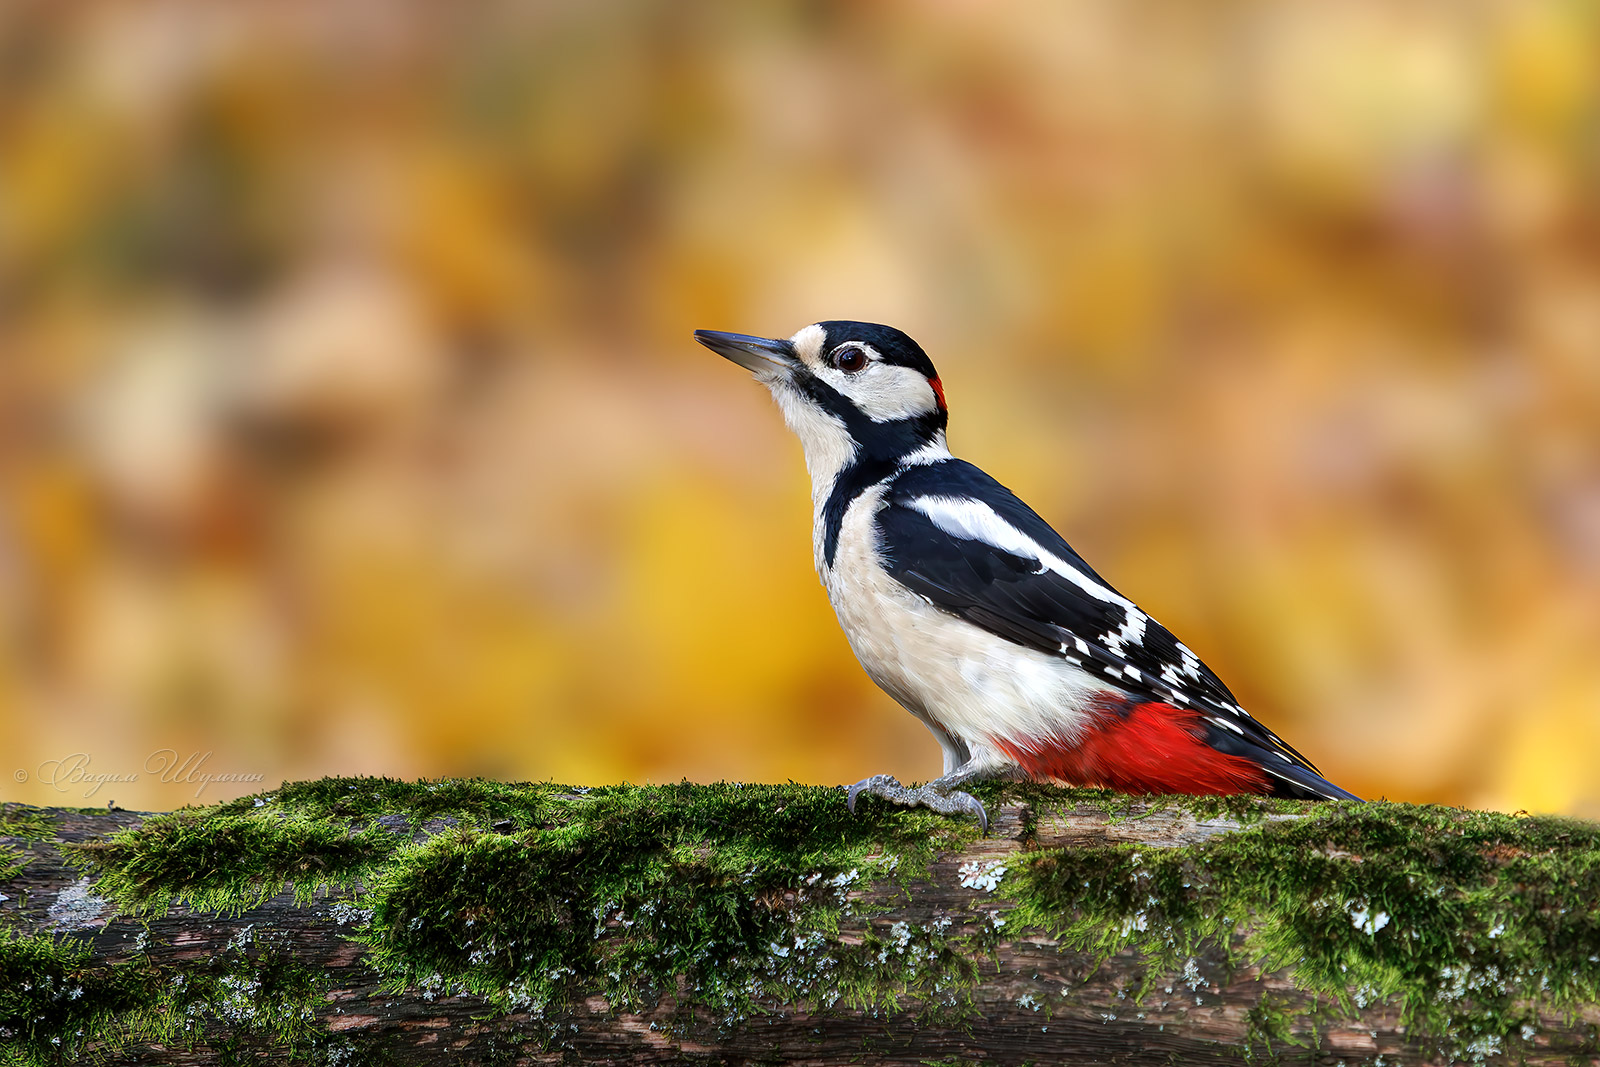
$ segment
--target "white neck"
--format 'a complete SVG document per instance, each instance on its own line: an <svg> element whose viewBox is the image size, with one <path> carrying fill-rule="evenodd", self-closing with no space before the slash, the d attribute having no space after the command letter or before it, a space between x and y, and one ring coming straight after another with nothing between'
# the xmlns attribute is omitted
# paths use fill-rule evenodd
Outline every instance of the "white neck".
<svg viewBox="0 0 1600 1067"><path fill-rule="evenodd" d="M808 472L811 478L814 507L820 511L839 475L856 455L858 448L842 422L819 409L798 392L780 383L773 386L773 392L786 423L802 444Z"/></svg>

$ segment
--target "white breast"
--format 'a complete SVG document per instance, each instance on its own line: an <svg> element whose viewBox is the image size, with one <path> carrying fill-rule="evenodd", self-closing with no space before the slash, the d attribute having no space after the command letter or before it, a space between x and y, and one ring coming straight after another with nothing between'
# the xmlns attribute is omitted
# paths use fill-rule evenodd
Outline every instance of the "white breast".
<svg viewBox="0 0 1600 1067"><path fill-rule="evenodd" d="M822 523L819 511L815 533L818 571L849 643L869 677L931 728L944 747L948 774L964 757L941 733L957 738L980 766L1002 766L1011 762L995 745L998 738L1016 741L1050 736L1070 741L1082 730L1087 703L1106 686L1067 660L1015 644L941 610L896 582L878 562L874 517L881 504L882 486L865 491L847 509L833 566L825 566L822 554Z"/></svg>

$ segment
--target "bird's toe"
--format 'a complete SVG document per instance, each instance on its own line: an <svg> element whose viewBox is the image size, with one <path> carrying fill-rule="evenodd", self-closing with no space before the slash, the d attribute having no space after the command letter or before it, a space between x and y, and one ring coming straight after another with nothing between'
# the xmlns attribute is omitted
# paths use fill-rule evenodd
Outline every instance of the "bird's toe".
<svg viewBox="0 0 1600 1067"><path fill-rule="evenodd" d="M973 795L963 792L952 794L952 798L959 798L965 811L969 812L977 819L982 833L986 836L989 829L989 818L985 807L981 801Z"/></svg>
<svg viewBox="0 0 1600 1067"><path fill-rule="evenodd" d="M847 807L854 814L858 797L865 793L896 805L910 807L921 806L941 814L954 815L968 814L976 818L984 833L988 831L989 822L985 806L971 794L955 790L937 788L936 783L913 789L905 787L894 777L887 775L873 775L847 788Z"/></svg>
<svg viewBox="0 0 1600 1067"><path fill-rule="evenodd" d="M937 792L930 789L924 789L919 800L925 806L939 813L951 815L969 814L976 818L983 833L987 834L989 821L985 807L976 797L968 793L959 791Z"/></svg>
<svg viewBox="0 0 1600 1067"><path fill-rule="evenodd" d="M897 798L904 790L898 780L892 776L880 774L868 777L849 787L847 793L847 808L853 814L858 796L863 792L898 803L902 802Z"/></svg>

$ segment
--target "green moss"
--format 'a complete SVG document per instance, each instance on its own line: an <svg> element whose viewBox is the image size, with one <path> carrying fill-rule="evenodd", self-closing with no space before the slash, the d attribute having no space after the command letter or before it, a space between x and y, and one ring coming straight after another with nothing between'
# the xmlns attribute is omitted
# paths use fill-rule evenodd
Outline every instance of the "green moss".
<svg viewBox="0 0 1600 1067"><path fill-rule="evenodd" d="M26 844L48 839L54 834L55 822L44 810L15 804L0 805L0 839L20 840ZM13 845L0 843L0 882L8 881L21 872L30 861L29 857Z"/></svg>
<svg viewBox="0 0 1600 1067"><path fill-rule="evenodd" d="M1271 970L1288 968L1299 987L1348 1011L1379 1001L1395 1003L1412 1035L1439 1040L1452 1054L1518 1049L1523 1026L1537 1027L1539 1011L1567 1011L1600 999L1600 915L1591 904L1600 897L1600 826L1555 818L1525 818L1444 808L1373 803L1301 805L1302 818L1271 820L1188 847L1089 846L1036 851L1023 858L1003 889L1018 905L1015 920L1049 930L1071 946L1107 954L1132 947L1150 966L1145 991L1162 975L1178 971L1209 945L1223 946L1235 962L1254 961ZM1261 1018L1263 1037L1287 1032L1268 1013Z"/></svg>
<svg viewBox="0 0 1600 1067"><path fill-rule="evenodd" d="M289 885L303 902L325 888L347 889L371 876L423 826L434 820L476 827L533 828L556 816L562 795L569 801L577 794L557 786L504 784L479 780L407 782L381 778L334 778L285 785L275 794L245 797L214 806L154 815L135 828L114 833L102 841L63 847L71 861L98 874L97 891L132 913L160 913L176 902L204 911L237 912L256 906Z"/></svg>
<svg viewBox="0 0 1600 1067"><path fill-rule="evenodd" d="M974 784L972 790L992 811L1005 804L1023 805L1023 839L1027 840L1041 818L1087 812L1099 814L1113 825L1138 821L1174 811L1182 811L1202 820L1225 820L1244 825L1253 824L1280 815L1298 815L1308 810L1307 802L1246 795L1212 796L1135 796L1098 788L1070 788L1031 782L991 782Z"/></svg>
<svg viewBox="0 0 1600 1067"><path fill-rule="evenodd" d="M290 1059L300 1058L322 1039L314 1023L314 1007L327 983L323 975L279 953L232 946L225 952L161 969L144 960L107 966L91 966L89 940L72 937L23 936L0 930L0 1064L44 1067L98 1058L131 1042L154 1042L191 1048L205 1039L224 1056L263 1045Z"/></svg>
<svg viewBox="0 0 1600 1067"><path fill-rule="evenodd" d="M72 938L22 937L9 930L0 930L0 1064L48 1064L66 1061L89 1036L117 1027L124 1016L159 998L159 991L120 969L88 970L89 941Z"/></svg>
<svg viewBox="0 0 1600 1067"><path fill-rule="evenodd" d="M1300 800L1253 796L1247 793L1215 796L1192 796L1174 795L1141 797L1137 798L1142 810L1140 817L1148 817L1162 811L1181 810L1203 820L1227 820L1245 825L1258 823L1276 816L1301 816L1321 806ZM1129 799L1113 794L1123 800Z"/></svg>
<svg viewBox="0 0 1600 1067"><path fill-rule="evenodd" d="M359 777L326 779L284 784L276 793L244 797L207 810L236 814L258 813L264 808L312 819L344 820L362 824L378 819L400 816L405 824L415 829L436 818L485 825L508 821L520 828L538 827L554 819L572 800L586 791L547 783L506 783L477 779L405 781L396 779Z"/></svg>
<svg viewBox="0 0 1600 1067"><path fill-rule="evenodd" d="M847 948L833 941L846 887L886 876L904 879L920 874L937 849L958 846L965 828L924 812L847 813L840 792L810 786L607 787L569 798L551 826L508 834L458 828L399 853L371 887L372 920L360 937L372 950L368 960L396 984L483 994L504 1005L539 1010L577 990L603 995L615 1006L642 1005L683 980L694 1003L724 1017L738 1017L768 996L786 1002L892 1003L906 993L933 1006L955 1006L951 994L971 980L971 968L948 928L927 931L898 926Z"/></svg>
<svg viewBox="0 0 1600 1067"><path fill-rule="evenodd" d="M1302 1010L1287 998L1265 993L1258 1002L1248 1008L1245 1014L1246 1023L1245 1048L1247 1060L1277 1063L1280 1055L1288 1048L1304 1048L1310 1043L1297 1034L1297 1030L1304 1031L1307 1020ZM1320 1018L1324 1013L1319 1011L1315 1014Z"/></svg>
<svg viewBox="0 0 1600 1067"><path fill-rule="evenodd" d="M74 863L98 872L97 891L132 913L163 913L175 901L203 911L237 912L259 904L291 884L302 901L310 899L317 889L330 886L349 887L398 846L394 835L377 826L358 828L282 810L236 811L221 809L184 810L150 817L139 827L114 833L105 840L62 848Z"/></svg>
<svg viewBox="0 0 1600 1067"><path fill-rule="evenodd" d="M28 842L47 840L53 836L56 826L55 821L46 810L17 804L0 805L0 838L16 838Z"/></svg>
<svg viewBox="0 0 1600 1067"><path fill-rule="evenodd" d="M274 794L155 816L104 841L67 848L74 862L96 874L96 891L131 913L160 913L176 902L204 911L241 911L290 886L303 901L325 888L356 890L368 916L355 935L371 950L368 958L392 986L478 994L503 1007L541 1008L580 989L623 1005L643 1003L687 979L695 1007L734 1019L764 1000L894 1004L907 995L932 1012L960 1012L973 974L969 941L981 935L952 924L926 931L894 926L846 947L834 940L847 887L885 878L904 884L921 874L938 850L957 848L977 834L971 823L866 802L851 816L841 790L794 785L620 786L586 789L473 781L403 782L385 779L330 779L286 786Z"/></svg>

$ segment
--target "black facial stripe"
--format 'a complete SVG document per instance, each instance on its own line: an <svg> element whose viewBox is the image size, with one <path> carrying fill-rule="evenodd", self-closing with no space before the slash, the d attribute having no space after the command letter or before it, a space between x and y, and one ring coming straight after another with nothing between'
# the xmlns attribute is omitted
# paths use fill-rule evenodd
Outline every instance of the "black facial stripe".
<svg viewBox="0 0 1600 1067"><path fill-rule="evenodd" d="M841 393L809 371L802 368L795 371L792 376L793 383L804 395L829 414L843 422L853 439L860 440L860 423L872 421Z"/></svg>
<svg viewBox="0 0 1600 1067"><path fill-rule="evenodd" d="M896 458L914 450L932 439L934 433L945 428L948 420L947 412L937 410L905 419L876 422L835 388L808 371L800 369L791 376L795 387L826 412L843 422L849 434L859 447L858 458L868 454L890 458Z"/></svg>
<svg viewBox="0 0 1600 1067"><path fill-rule="evenodd" d="M850 503L866 489L894 473L898 466L898 460L879 459L865 462L859 457L843 470L835 481L823 510L824 529L823 548L825 564L831 567L836 556L845 513Z"/></svg>
<svg viewBox="0 0 1600 1067"><path fill-rule="evenodd" d="M904 458L931 443L945 427L946 416L943 410L916 417L875 423L824 383L816 382L817 387L834 395L851 414L842 416L848 431L857 444L857 454L836 478L823 509L824 528L823 549L825 563L831 567L836 555L845 513L850 503L863 491L893 474L900 466ZM838 413L833 407L824 404L832 412Z"/></svg>
<svg viewBox="0 0 1600 1067"><path fill-rule="evenodd" d="M895 473L904 457L928 445L947 425L947 414L942 409L903 419L877 422L856 407L847 397L806 370L794 374L794 385L819 407L842 422L857 446L856 456L837 477L823 509L824 529L823 547L825 564L831 566L836 556L845 510L861 492ZM914 340L898 330L884 325L832 319L818 324L825 330L821 356L827 360L838 346L854 340L871 346L884 363L912 368L932 380L937 374L930 360Z"/></svg>
<svg viewBox="0 0 1600 1067"><path fill-rule="evenodd" d="M829 384L802 370L793 375L794 385L826 412L840 420L857 446L855 457L837 476L824 507L824 561L831 566L836 555L845 512L850 504L862 491L893 473L904 457L928 445L946 427L947 415L941 410L909 418L879 422L874 421Z"/></svg>

